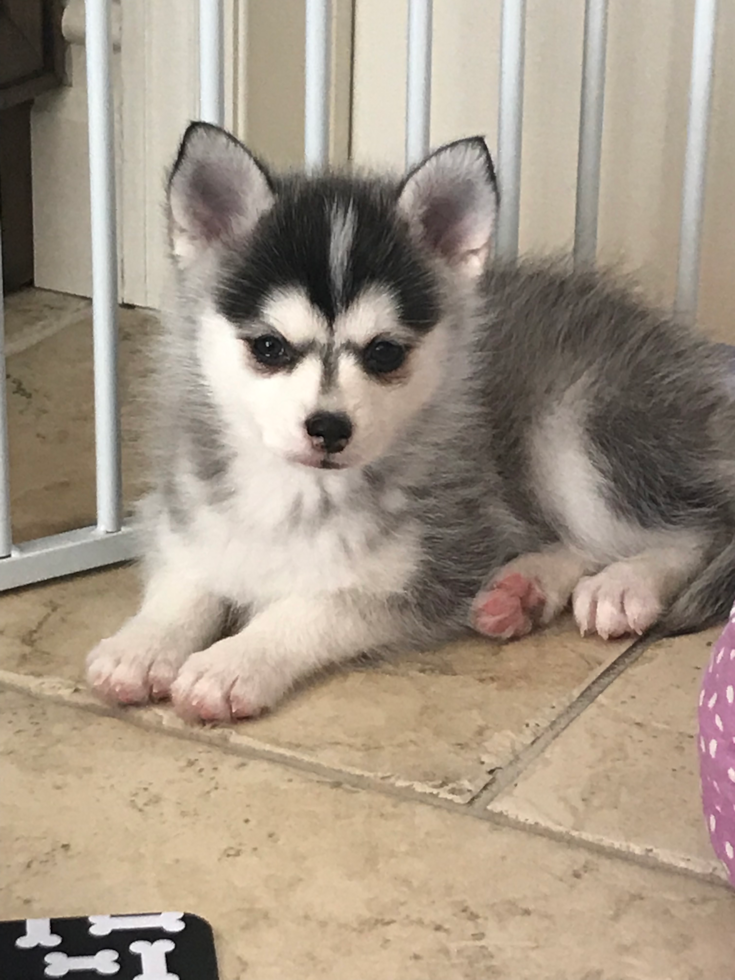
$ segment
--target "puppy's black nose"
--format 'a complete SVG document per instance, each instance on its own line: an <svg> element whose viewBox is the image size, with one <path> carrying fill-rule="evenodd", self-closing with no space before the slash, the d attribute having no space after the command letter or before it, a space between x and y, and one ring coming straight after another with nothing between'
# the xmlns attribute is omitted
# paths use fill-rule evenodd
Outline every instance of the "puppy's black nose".
<svg viewBox="0 0 735 980"><path fill-rule="evenodd" d="M316 449L322 449L331 454L338 453L344 450L352 435L352 423L346 415L340 413L318 412L307 418L305 425L306 430Z"/></svg>

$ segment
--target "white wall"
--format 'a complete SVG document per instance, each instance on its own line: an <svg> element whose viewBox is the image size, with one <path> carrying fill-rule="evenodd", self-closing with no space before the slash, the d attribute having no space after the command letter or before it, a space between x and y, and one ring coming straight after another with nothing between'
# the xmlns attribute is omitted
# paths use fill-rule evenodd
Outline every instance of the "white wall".
<svg viewBox="0 0 735 980"><path fill-rule="evenodd" d="M83 46L75 42L69 47L66 58L68 85L41 96L34 104L32 115L32 148L35 282L42 287L88 296L91 289L91 252L89 234L90 213L89 202L89 173L87 143L86 67ZM119 79L119 55L114 58L115 76ZM118 146L120 134L118 114L116 131Z"/></svg>
<svg viewBox="0 0 735 980"><path fill-rule="evenodd" d="M675 280L694 0L614 0L610 3L607 89L603 152L599 251L603 261L613 261L639 273L653 297L667 303L672 301ZM584 0L528 0L521 222L521 249L546 251L570 248L572 244ZM492 149L496 142L500 0L434 0L432 144L476 133L485 134ZM405 100L405 3L394 0L357 0L355 19L355 93L352 136L353 156L358 163L402 167ZM727 56L735 43L735 4L721 4L702 274L701 321L708 333L735 342L735 278L731 270L735 253L735 197L731 188L735 167L735 114L730 110L735 83L735 61Z"/></svg>

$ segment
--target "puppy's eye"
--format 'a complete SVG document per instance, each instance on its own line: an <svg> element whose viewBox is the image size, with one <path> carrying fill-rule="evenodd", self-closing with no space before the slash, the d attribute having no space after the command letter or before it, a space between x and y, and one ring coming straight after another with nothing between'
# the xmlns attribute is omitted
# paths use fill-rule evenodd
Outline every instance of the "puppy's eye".
<svg viewBox="0 0 735 980"><path fill-rule="evenodd" d="M399 369L405 361L408 354L407 348L396 342L383 339L375 339L365 349L363 355L363 362L366 370L370 373L378 375L392 373Z"/></svg>
<svg viewBox="0 0 735 980"><path fill-rule="evenodd" d="M275 335L263 335L249 340L249 345L255 359L261 364L268 367L277 368L284 367L291 364L295 359L295 352L285 340Z"/></svg>

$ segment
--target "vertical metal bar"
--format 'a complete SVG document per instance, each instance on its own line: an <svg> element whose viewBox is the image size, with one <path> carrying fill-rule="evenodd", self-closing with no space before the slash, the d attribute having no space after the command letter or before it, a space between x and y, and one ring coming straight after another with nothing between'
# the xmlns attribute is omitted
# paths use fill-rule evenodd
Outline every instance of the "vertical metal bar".
<svg viewBox="0 0 735 980"><path fill-rule="evenodd" d="M689 103L688 129L684 170L677 287L675 306L677 314L684 319L693 320L697 310L706 173L709 122L713 77L717 0L697 0L695 9Z"/></svg>
<svg viewBox="0 0 735 980"><path fill-rule="evenodd" d="M12 534L10 508L10 469L7 412L7 396L5 354L4 312L2 266L0 261L0 559L9 557L12 549ZM0 228L0 255L2 251L2 233Z"/></svg>
<svg viewBox="0 0 735 980"><path fill-rule="evenodd" d="M305 122L304 129L305 161L308 168L318 168L327 164L329 151L331 32L331 0L306 0L305 92Z"/></svg>
<svg viewBox="0 0 735 980"><path fill-rule="evenodd" d="M503 0L501 22L500 85L500 103L498 133L498 177L500 192L500 205L496 243L496 254L502 259L514 259L518 253L523 105L523 93L525 46L525 0Z"/></svg>
<svg viewBox="0 0 735 980"><path fill-rule="evenodd" d="M607 0L586 0L585 15L577 181L574 248L574 259L577 266L593 265L596 259L604 101L607 35Z"/></svg>
<svg viewBox="0 0 735 980"><path fill-rule="evenodd" d="M409 0L407 49L405 161L407 169L422 160L428 153L430 141L431 78L432 68L432 0Z"/></svg>
<svg viewBox="0 0 735 980"><path fill-rule="evenodd" d="M224 73L223 62L224 40L224 21L222 0L200 0L199 8L200 76L200 118L204 121L220 126L224 125Z"/></svg>
<svg viewBox="0 0 735 980"><path fill-rule="evenodd" d="M120 429L117 376L118 333L117 328L117 266L114 123L111 63L110 0L86 0L86 42L89 137L93 303L97 520L98 529L107 533L120 530L122 503L120 455Z"/></svg>

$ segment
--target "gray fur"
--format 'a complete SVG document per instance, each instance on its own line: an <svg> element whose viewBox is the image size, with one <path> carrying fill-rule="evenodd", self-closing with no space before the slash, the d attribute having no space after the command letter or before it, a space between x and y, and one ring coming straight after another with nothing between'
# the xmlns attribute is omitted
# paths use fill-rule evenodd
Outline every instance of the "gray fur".
<svg viewBox="0 0 735 980"><path fill-rule="evenodd" d="M425 621L435 608L459 630L480 581L515 555L536 551L557 540L568 540L568 529L556 523L545 503L544 487L535 483L530 467L532 426L581 379L585 378L583 411L594 465L604 477L609 501L614 510L644 529L698 529L710 540L710 564L703 580L695 582L675 602L665 629L680 631L699 628L725 616L735 593L735 497L731 486L735 453L735 408L727 392L722 358L709 343L662 314L651 310L611 276L603 273L575 273L566 262L524 262L517 266L491 268L480 283L478 318L467 349L457 354L465 363L457 388L443 387L433 434L424 428L422 452L434 441L435 458L447 461L429 487L413 487L422 505L427 497L424 574L414 587ZM411 445L418 450L420 440L415 433Z"/></svg>

